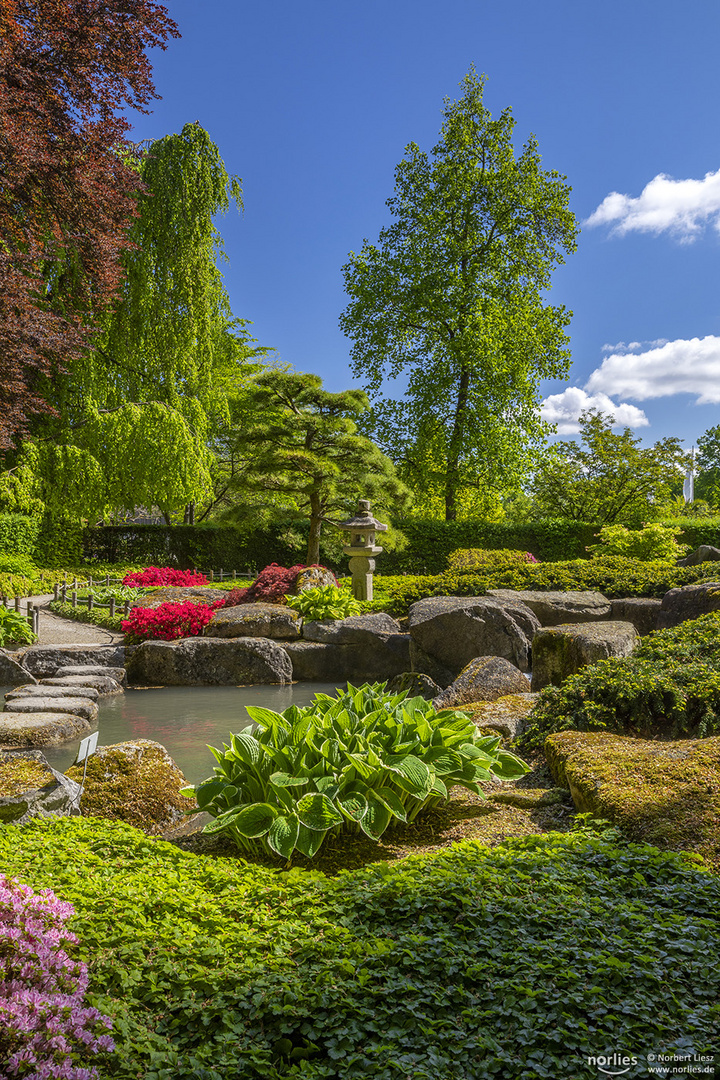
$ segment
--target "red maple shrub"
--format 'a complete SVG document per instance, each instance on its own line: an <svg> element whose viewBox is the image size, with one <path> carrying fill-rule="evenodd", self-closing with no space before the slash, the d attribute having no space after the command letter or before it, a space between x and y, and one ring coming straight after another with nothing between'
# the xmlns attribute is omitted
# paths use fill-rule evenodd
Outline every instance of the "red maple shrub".
<svg viewBox="0 0 720 1080"><path fill-rule="evenodd" d="M184 602L167 602L152 608L137 607L132 609L128 618L122 621L121 627L128 643L136 643L148 640L175 640L181 638L200 635L207 624L211 621L214 611L223 604L221 600L211 604L186 601Z"/></svg>
<svg viewBox="0 0 720 1080"><path fill-rule="evenodd" d="M202 586L208 584L206 576L198 571L188 570L180 570L176 568L168 567L162 568L151 566L141 571L128 574L123 579L123 585L134 587L163 586Z"/></svg>
<svg viewBox="0 0 720 1080"><path fill-rule="evenodd" d="M305 565L299 564L286 569L274 563L265 567L260 573L251 586L243 589L232 589L222 605L226 607L235 606L242 603L262 602L271 603L281 603L286 595L292 592L301 571L308 569ZM313 564L313 568L325 569L317 564Z"/></svg>
<svg viewBox="0 0 720 1080"><path fill-rule="evenodd" d="M0 421L0 449L25 432L29 415L50 411L39 375L52 378L68 359L78 358L89 344L99 318L110 303L123 277L121 255L130 245L128 226L136 212L136 196L143 186L137 171L124 160L130 123L119 113L126 106L145 112L155 94L147 50L179 34L165 7L154 0L0 0L0 160L2 164L2 197L0 201Z"/></svg>

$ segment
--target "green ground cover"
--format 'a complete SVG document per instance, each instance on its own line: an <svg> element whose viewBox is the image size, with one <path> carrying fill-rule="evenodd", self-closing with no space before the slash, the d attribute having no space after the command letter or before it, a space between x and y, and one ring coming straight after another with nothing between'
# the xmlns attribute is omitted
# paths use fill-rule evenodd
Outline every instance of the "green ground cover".
<svg viewBox="0 0 720 1080"><path fill-rule="evenodd" d="M239 861L192 855L122 825L90 819L61 819L5 828L0 834L0 869L38 888L50 887L77 907L74 925L91 972L91 1000L113 1017L118 1050L103 1067L103 1075L128 1080L219 1080L300 1077L310 1080L483 1080L487 1078L595 1080L598 1070L586 1057L617 1048L644 1061L647 1053L714 1052L720 1015L720 880L686 857L623 842L615 832L536 835L489 849L469 841L432 856L410 858L394 866L376 864L331 878L316 872L278 873Z"/></svg>

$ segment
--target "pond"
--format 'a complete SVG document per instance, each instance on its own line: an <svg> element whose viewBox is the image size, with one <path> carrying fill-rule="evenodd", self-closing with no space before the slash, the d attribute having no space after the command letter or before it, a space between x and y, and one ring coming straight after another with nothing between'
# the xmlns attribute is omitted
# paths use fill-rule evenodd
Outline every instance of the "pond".
<svg viewBox="0 0 720 1080"><path fill-rule="evenodd" d="M236 733L251 723L244 706L257 704L280 712L292 704L301 706L309 704L317 693L335 694L339 684L302 682L287 686L261 685L238 687L195 687L129 688L121 695L99 698L99 745L107 745L137 739L151 739L163 744L190 783L197 783L211 775L215 760L207 748L208 744L220 748L231 732ZM78 740L58 746L44 748L44 752L51 765L63 773L73 762L77 752Z"/></svg>

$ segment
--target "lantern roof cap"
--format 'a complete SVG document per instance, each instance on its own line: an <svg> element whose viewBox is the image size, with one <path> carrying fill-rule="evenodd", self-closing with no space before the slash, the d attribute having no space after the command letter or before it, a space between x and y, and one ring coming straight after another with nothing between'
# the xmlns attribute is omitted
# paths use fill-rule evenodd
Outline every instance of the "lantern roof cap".
<svg viewBox="0 0 720 1080"><path fill-rule="evenodd" d="M380 522L375 519L370 510L370 501L365 499L359 499L356 512L356 516L340 524L341 528L350 530L373 529L376 531L387 531L388 525Z"/></svg>

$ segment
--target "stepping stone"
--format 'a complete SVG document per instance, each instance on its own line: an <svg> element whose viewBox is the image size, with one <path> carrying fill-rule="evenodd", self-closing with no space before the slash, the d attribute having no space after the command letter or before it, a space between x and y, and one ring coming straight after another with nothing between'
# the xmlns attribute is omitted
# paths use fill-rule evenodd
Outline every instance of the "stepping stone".
<svg viewBox="0 0 720 1080"><path fill-rule="evenodd" d="M79 675L83 676L88 675L110 677L120 684L124 684L126 680L126 671L124 667L114 667L99 665L89 665L71 665L61 666L55 673L55 677L61 677L73 675Z"/></svg>
<svg viewBox="0 0 720 1080"><path fill-rule="evenodd" d="M80 697L93 702L98 701L99 693L97 689L90 687L61 686L57 687L33 684L28 684L17 687L5 695L7 701L19 698L39 697L54 698Z"/></svg>
<svg viewBox="0 0 720 1080"><path fill-rule="evenodd" d="M121 693L123 688L113 679L107 676L89 675L67 675L62 677L46 678L40 680L40 685L85 688L89 687L94 688L102 695Z"/></svg>
<svg viewBox="0 0 720 1080"><path fill-rule="evenodd" d="M97 724L98 714L98 707L97 703L81 697L64 697L60 699L45 697L25 697L6 701L5 712L26 713L56 712L61 708L63 712L80 716L89 721Z"/></svg>
<svg viewBox="0 0 720 1080"><path fill-rule="evenodd" d="M53 745L80 738L92 731L95 726L85 718L71 713L38 711L33 713L5 712L0 714L0 746L7 748Z"/></svg>

